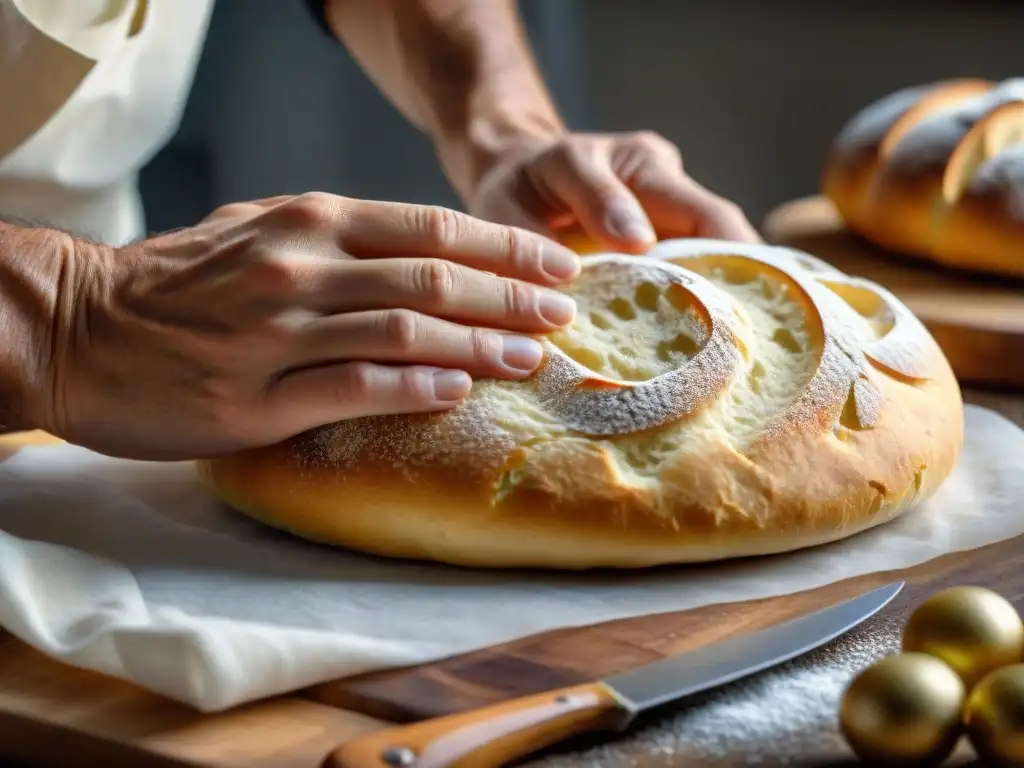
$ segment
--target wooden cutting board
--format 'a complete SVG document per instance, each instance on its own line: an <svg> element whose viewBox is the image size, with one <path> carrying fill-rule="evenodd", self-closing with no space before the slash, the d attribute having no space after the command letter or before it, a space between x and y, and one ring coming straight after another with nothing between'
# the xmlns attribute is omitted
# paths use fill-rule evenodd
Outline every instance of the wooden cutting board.
<svg viewBox="0 0 1024 768"><path fill-rule="evenodd" d="M672 652L742 633L830 603L899 577L911 580L901 594L884 610L861 628L865 632L894 615L903 620L911 608L938 589L960 584L981 584L994 588L1024 610L1024 536L992 547L946 557L904 572L882 573L787 597L718 606L541 635L431 665L342 681L207 717L131 686L93 673L61 666L0 633L0 758L29 761L34 765L181 768L317 768L329 751L349 739L389 725L386 720L367 717L356 710L391 712L398 722L460 710L574 682L583 682L658 658ZM656 755L639 755L631 764L639 768L665 766ZM687 759L685 743L673 748L674 764L705 765ZM845 750L827 757L841 762L851 756ZM639 719L637 729L652 724L652 716ZM742 765L724 760L716 765Z"/></svg>
<svg viewBox="0 0 1024 768"><path fill-rule="evenodd" d="M824 197L809 197L786 204L772 211L766 218L762 229L767 242L796 247L820 258L850 274L870 279L884 286L903 301L927 326L943 350L961 382L1024 388L1024 281L994 278L938 267L906 255L890 252L871 244L847 230L832 204Z"/></svg>

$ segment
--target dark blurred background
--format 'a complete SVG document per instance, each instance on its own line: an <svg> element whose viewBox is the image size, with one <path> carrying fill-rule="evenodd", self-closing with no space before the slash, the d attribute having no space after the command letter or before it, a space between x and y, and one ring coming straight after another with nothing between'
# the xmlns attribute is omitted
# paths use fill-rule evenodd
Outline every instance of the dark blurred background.
<svg viewBox="0 0 1024 768"><path fill-rule="evenodd" d="M746 0L520 0L536 55L564 116L575 131L652 128L680 145L688 171L704 184L740 203L756 225L775 204L816 191L822 158L836 131L857 109L899 87L949 77L972 76L999 78L1024 74L1024 51L1019 42L1024 23L1024 2L916 0L849 2ZM192 223L223 202L320 189L358 197L458 205L433 157L429 144L380 96L343 49L317 26L302 0L218 0L184 122L174 141L146 168L142 181L150 229L159 231Z"/></svg>

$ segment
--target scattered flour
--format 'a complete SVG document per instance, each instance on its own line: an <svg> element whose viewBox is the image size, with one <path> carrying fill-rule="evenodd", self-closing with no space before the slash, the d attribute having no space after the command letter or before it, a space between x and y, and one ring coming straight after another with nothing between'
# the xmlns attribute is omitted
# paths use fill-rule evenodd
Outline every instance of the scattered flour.
<svg viewBox="0 0 1024 768"><path fill-rule="evenodd" d="M837 719L839 701L845 687L856 674L881 657L898 652L900 629L906 617L903 611L883 614L825 647L781 667L721 689L700 700L681 705L652 723L648 720L617 739L574 755L557 755L527 763L527 768L666 768L670 766L758 766L823 764L812 760L842 756L855 763L855 759L839 733ZM957 755L965 755L963 743Z"/></svg>

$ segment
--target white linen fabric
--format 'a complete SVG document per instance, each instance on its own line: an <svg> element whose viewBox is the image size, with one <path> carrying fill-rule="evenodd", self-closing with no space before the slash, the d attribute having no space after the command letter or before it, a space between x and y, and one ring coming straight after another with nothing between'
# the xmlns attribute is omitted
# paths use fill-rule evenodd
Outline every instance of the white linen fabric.
<svg viewBox="0 0 1024 768"><path fill-rule="evenodd" d="M352 674L437 659L554 628L796 592L861 574L916 565L949 552L974 548L1024 534L1024 432L997 413L968 405L964 452L954 472L935 497L894 522L839 543L789 554L709 565L616 573L491 572L384 560L305 542L256 524L213 500L187 463L147 463L114 459L64 444L24 448L0 465L0 625L53 658L119 677L207 712Z"/></svg>

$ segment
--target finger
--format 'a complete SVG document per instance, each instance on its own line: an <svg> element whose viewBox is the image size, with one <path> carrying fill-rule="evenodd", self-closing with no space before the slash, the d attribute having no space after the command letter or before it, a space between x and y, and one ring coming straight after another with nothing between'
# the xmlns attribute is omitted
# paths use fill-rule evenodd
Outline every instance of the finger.
<svg viewBox="0 0 1024 768"><path fill-rule="evenodd" d="M541 159L535 172L542 176L534 182L548 189L574 213L586 235L601 242L608 248L633 253L642 253L655 243L655 232L648 217L632 191L617 175L611 165L607 147L603 142L583 142L563 148Z"/></svg>
<svg viewBox="0 0 1024 768"><path fill-rule="evenodd" d="M744 242L761 242L761 238L739 207L702 186L686 174L676 170L664 170L651 165L632 176L631 187L648 212L661 238L682 237L702 237Z"/></svg>
<svg viewBox="0 0 1024 768"><path fill-rule="evenodd" d="M556 290L509 278L501 277L440 259L399 259L325 262L320 277L312 287L311 308L334 314L386 309L404 309L474 325L535 333L546 333L569 324L575 317L576 305L572 298Z"/></svg>
<svg viewBox="0 0 1024 768"><path fill-rule="evenodd" d="M564 283L576 277L580 269L579 257L571 250L538 233L488 222L445 208L382 202L359 201L355 213L343 232L341 245L345 251L359 258L402 257L418 256L443 259L500 275L548 285Z"/></svg>
<svg viewBox="0 0 1024 768"><path fill-rule="evenodd" d="M425 366L384 366L366 362L354 362L307 369L291 373L277 381L268 392L268 414L276 434L286 437L327 424L361 417L438 411L455 407L471 392L472 380L466 372Z"/></svg>
<svg viewBox="0 0 1024 768"><path fill-rule="evenodd" d="M315 319L296 332L289 368L358 360L389 364L423 365L464 370L473 375L515 380L529 376L542 361L543 350L539 342L528 336L463 325L402 309L341 314Z"/></svg>

